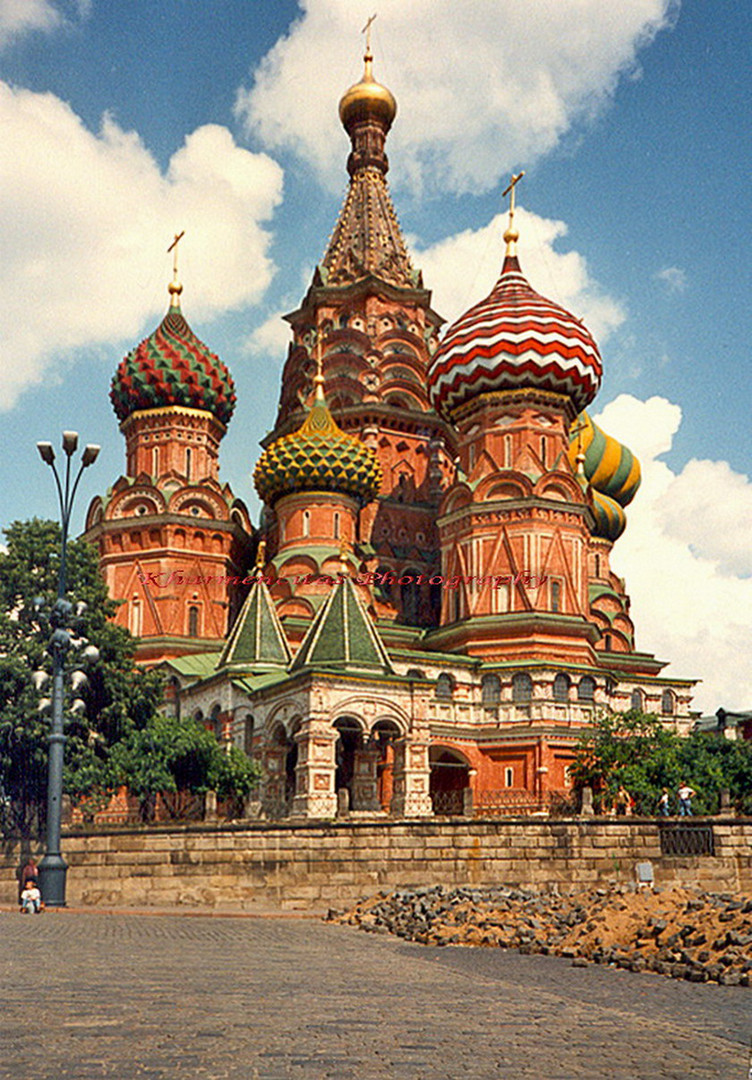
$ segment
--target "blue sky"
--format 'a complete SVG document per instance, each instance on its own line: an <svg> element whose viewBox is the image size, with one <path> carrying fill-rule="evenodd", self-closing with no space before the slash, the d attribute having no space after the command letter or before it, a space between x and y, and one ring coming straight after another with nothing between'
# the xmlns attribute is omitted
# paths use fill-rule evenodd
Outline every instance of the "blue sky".
<svg viewBox="0 0 752 1080"><path fill-rule="evenodd" d="M606 377L594 411L642 457L646 479L613 560L632 592L638 645L669 660L676 675L704 678L697 702L703 708L751 706L752 680L739 666L739 641L749 636L752 605L752 450L749 438L750 247L748 243L752 9L729 0L703 2L570 0L381 0L373 37L377 75L395 92L400 110L389 142L392 190L402 224L438 310L451 319L489 290L502 256L501 194L511 170L527 170L519 190L522 264L535 287L583 316L600 343ZM257 510L250 478L260 439L273 423L287 336L277 314L296 308L331 230L345 189L347 140L336 119L339 96L361 73L362 27L373 0L211 0L4 0L0 5L0 264L0 522L56 514L52 481L34 444L72 427L104 450L82 485L75 522L80 528L88 500L113 482L124 467L124 447L108 398L110 378L121 356L155 326L167 304L170 238L182 228L183 310L196 333L232 368L240 400L221 453L223 478Z"/></svg>

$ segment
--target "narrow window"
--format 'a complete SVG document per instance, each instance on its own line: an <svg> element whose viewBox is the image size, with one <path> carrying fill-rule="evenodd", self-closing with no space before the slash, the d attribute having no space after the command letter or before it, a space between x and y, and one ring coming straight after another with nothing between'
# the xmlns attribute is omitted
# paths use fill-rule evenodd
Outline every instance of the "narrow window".
<svg viewBox="0 0 752 1080"><path fill-rule="evenodd" d="M511 435L504 435L504 468L511 468L512 450L512 439Z"/></svg>
<svg viewBox="0 0 752 1080"><path fill-rule="evenodd" d="M600 577L600 555L596 554L595 559L595 574L596 578Z"/></svg>
<svg viewBox="0 0 752 1080"><path fill-rule="evenodd" d="M244 725L244 751L247 756L251 756L253 744L254 724L254 717L249 715L245 718Z"/></svg>
<svg viewBox="0 0 752 1080"><path fill-rule="evenodd" d="M605 651L610 652L612 651L612 634L605 634Z"/></svg>
<svg viewBox="0 0 752 1080"><path fill-rule="evenodd" d="M644 705L642 692L639 688L635 688L632 692L630 702L630 707L635 710L643 711Z"/></svg>
<svg viewBox="0 0 752 1080"><path fill-rule="evenodd" d="M303 513L303 536L307 538L310 534L310 513L307 509Z"/></svg>
<svg viewBox="0 0 752 1080"><path fill-rule="evenodd" d="M673 692L669 689L665 689L662 695L661 704L661 710L663 715L673 715L675 708L675 701Z"/></svg>
<svg viewBox="0 0 752 1080"><path fill-rule="evenodd" d="M514 787L514 771L512 767L506 767L504 772L505 782L505 786L509 788Z"/></svg>
<svg viewBox="0 0 752 1080"><path fill-rule="evenodd" d="M334 512L333 519L333 525L334 539L340 539L340 516L339 512Z"/></svg>
<svg viewBox="0 0 752 1080"><path fill-rule="evenodd" d="M540 442L540 455L542 464L545 468L547 465L547 442L546 438L542 435Z"/></svg>
<svg viewBox="0 0 752 1080"><path fill-rule="evenodd" d="M192 452L190 448L186 448L186 477L189 481L191 478L192 456Z"/></svg>
<svg viewBox="0 0 752 1080"><path fill-rule="evenodd" d="M136 637L140 637L142 633L142 608L141 601L138 597L134 596L131 605L130 632Z"/></svg>
<svg viewBox="0 0 752 1080"><path fill-rule="evenodd" d="M199 610L197 606L191 605L188 610L188 636L194 638L199 636Z"/></svg>
<svg viewBox="0 0 752 1080"><path fill-rule="evenodd" d="M494 674L488 674L483 676L481 683L481 694L483 707L490 708L499 706L501 695L501 684L499 678Z"/></svg>
<svg viewBox="0 0 752 1080"><path fill-rule="evenodd" d="M561 583L555 580L551 582L551 608L552 612L561 612Z"/></svg>
<svg viewBox="0 0 752 1080"><path fill-rule="evenodd" d="M154 477L159 477L159 449L155 446L152 451L153 465L153 473Z"/></svg>

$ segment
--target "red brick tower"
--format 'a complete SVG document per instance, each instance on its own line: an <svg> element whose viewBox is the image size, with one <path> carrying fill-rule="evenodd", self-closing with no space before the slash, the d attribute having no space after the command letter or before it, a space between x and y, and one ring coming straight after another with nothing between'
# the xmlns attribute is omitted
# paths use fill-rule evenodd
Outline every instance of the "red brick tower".
<svg viewBox="0 0 752 1080"><path fill-rule="evenodd" d="M442 613L441 648L457 649L490 659L541 658L554 654L569 662L591 662L598 631L588 620L588 557L593 506L584 475L578 475L569 460L569 429L579 411L593 399L600 385L601 363L596 345L584 327L562 308L535 293L522 274L515 252L516 233L510 220L503 271L493 291L450 327L432 362L428 381L435 408L456 426L459 439L459 462L455 482L444 498L439 523L444 574L464 578L456 589L446 589Z"/></svg>
<svg viewBox="0 0 752 1080"><path fill-rule="evenodd" d="M340 118L352 142L348 162L349 188L329 245L300 308L286 317L294 332L284 372L277 421L264 446L297 429L305 417L304 404L310 400L315 367L314 352L321 354L327 401L340 427L375 449L384 474L379 498L362 513L357 554L369 569L391 570L397 578L411 571L429 576L438 573L438 539L434 525L443 485L448 480L455 451L453 431L430 408L426 391L426 373L441 321L430 306L430 293L422 287L421 274L412 267L389 194L385 140L397 111L392 93L373 79L371 52L366 49L364 78L347 91L340 102ZM404 593L398 584L381 592L380 614L422 626L438 622L438 607L426 584L419 593ZM279 531L272 511L266 522L270 556L276 555Z"/></svg>
<svg viewBox="0 0 752 1080"><path fill-rule="evenodd" d="M233 579L243 578L250 555L251 525L246 507L219 478L218 452L235 404L234 384L226 366L193 334L180 309L181 285L172 281L170 309L158 328L122 361L113 379L111 397L126 443L126 475L119 478L105 497L95 497L88 510L85 537L99 546L100 566L113 599L123 602L115 619L138 637L137 659L149 663L214 647L219 649L237 610L239 595Z"/></svg>

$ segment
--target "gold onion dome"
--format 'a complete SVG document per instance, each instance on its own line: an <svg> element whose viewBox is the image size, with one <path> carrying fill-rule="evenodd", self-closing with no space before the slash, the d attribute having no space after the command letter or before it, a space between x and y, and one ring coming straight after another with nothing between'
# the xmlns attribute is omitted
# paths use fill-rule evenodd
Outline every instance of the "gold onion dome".
<svg viewBox="0 0 752 1080"><path fill-rule="evenodd" d="M391 126L397 113L397 102L390 90L375 80L373 76L373 55L367 48L364 58L364 73L362 79L348 89L340 100L339 109L340 119L348 134L352 134L352 129L356 124L373 120L379 121L387 132Z"/></svg>
<svg viewBox="0 0 752 1080"><path fill-rule="evenodd" d="M315 378L316 392L314 403L301 427L295 432L275 440L261 455L253 474L254 483L259 496L270 505L282 496L303 491L343 493L355 498L364 504L376 498L381 487L382 470L374 451L340 429L329 412L323 393L323 377L319 374Z"/></svg>

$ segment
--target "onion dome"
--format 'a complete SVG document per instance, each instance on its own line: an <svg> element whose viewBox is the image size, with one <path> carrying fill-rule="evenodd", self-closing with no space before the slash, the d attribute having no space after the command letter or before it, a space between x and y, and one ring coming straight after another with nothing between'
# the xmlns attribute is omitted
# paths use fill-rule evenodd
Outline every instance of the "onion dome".
<svg viewBox="0 0 752 1080"><path fill-rule="evenodd" d="M174 406L182 406L208 411L225 426L232 416L236 399L233 380L226 365L200 341L192 331L181 312L179 301L181 286L174 283L170 285L171 301L170 308L159 326L121 361L113 378L110 396L117 417L123 421L136 411Z"/></svg>
<svg viewBox="0 0 752 1080"><path fill-rule="evenodd" d="M340 429L329 412L323 393L323 376L320 371L314 380L316 390L314 403L301 427L297 431L274 440L261 456L252 475L258 495L270 506L283 495L304 491L331 491L349 495L364 503L376 498L381 485L382 469L373 450Z"/></svg>
<svg viewBox="0 0 752 1080"><path fill-rule="evenodd" d="M626 526L626 516L623 509L616 500L592 488L593 501L592 508L595 519L595 525L592 531L594 536L607 539L613 542L620 537Z"/></svg>
<svg viewBox="0 0 752 1080"><path fill-rule="evenodd" d="M570 431L569 458L574 468L578 454L584 454L584 473L591 486L599 492L608 496L622 506L628 506L639 487L641 480L641 471L639 461L628 448L612 437L603 432L592 420L587 412L582 412Z"/></svg>
<svg viewBox="0 0 752 1080"><path fill-rule="evenodd" d="M339 109L340 119L348 134L352 134L352 130L356 124L376 119L386 134L393 123L397 110L396 101L390 90L374 79L372 69L373 57L368 46L364 58L364 73L362 79L348 89L340 100Z"/></svg>
<svg viewBox="0 0 752 1080"><path fill-rule="evenodd" d="M596 344L582 323L562 307L535 292L522 273L516 256L507 254L500 277L490 295L472 307L448 329L432 360L428 375L429 392L433 406L448 419L458 407L481 394L522 389L542 390L568 396L577 410L582 410L595 396L600 385L602 364Z"/></svg>

